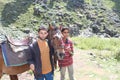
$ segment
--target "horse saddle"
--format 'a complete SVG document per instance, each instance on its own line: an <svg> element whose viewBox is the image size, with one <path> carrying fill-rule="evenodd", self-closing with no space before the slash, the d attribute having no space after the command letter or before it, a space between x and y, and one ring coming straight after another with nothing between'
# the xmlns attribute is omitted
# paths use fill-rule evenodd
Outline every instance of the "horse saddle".
<svg viewBox="0 0 120 80"><path fill-rule="evenodd" d="M10 38L7 38L7 41L3 43L2 44L2 50L4 57L4 61L6 62L6 66L17 66L15 65L19 66L17 65L23 65L21 64L27 63L28 56L27 56L29 53L29 48L28 50L29 46L29 40L28 39L20 40L21 41L17 40L14 40Z"/></svg>
<svg viewBox="0 0 120 80"><path fill-rule="evenodd" d="M30 41L29 42L29 38L26 38L22 40L15 40L10 37L7 37L8 42L9 42L14 45L18 46L22 46L26 45L24 46L29 45Z"/></svg>
<svg viewBox="0 0 120 80"><path fill-rule="evenodd" d="M9 37L7 37L7 43L6 43L9 48L15 53L21 52L22 51L23 53L23 50L27 49L30 42L31 41L27 38L22 39L24 40L15 40Z"/></svg>

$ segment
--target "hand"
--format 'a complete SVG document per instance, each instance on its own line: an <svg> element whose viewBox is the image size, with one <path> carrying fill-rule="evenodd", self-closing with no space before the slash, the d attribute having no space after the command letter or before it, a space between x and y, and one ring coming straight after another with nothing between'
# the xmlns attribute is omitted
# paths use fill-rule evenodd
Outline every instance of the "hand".
<svg viewBox="0 0 120 80"><path fill-rule="evenodd" d="M70 56L73 56L75 54L72 52L70 52Z"/></svg>
<svg viewBox="0 0 120 80"><path fill-rule="evenodd" d="M65 49L66 52L71 52L73 50L70 48Z"/></svg>
<svg viewBox="0 0 120 80"><path fill-rule="evenodd" d="M35 68L34 64L30 64L30 68L33 72L35 69Z"/></svg>
<svg viewBox="0 0 120 80"><path fill-rule="evenodd" d="M66 46L68 47L65 47L66 51L70 52L71 50L70 46Z"/></svg>
<svg viewBox="0 0 120 80"><path fill-rule="evenodd" d="M71 52L71 48L67 48L67 51L70 52Z"/></svg>

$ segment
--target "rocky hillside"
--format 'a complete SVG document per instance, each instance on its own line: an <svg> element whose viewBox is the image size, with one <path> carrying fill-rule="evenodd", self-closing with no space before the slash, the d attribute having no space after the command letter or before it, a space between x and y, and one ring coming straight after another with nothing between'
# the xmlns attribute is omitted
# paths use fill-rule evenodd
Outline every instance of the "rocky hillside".
<svg viewBox="0 0 120 80"><path fill-rule="evenodd" d="M120 37L120 0L0 0L0 32L4 33L8 35L17 36L21 36L30 32L36 32L36 29L37 31L39 25L44 25L48 26L48 23L50 23L54 25L54 26L58 26L61 25L70 27L72 36L79 36L77 35L89 37L90 36L94 36L96 35L102 37Z"/></svg>

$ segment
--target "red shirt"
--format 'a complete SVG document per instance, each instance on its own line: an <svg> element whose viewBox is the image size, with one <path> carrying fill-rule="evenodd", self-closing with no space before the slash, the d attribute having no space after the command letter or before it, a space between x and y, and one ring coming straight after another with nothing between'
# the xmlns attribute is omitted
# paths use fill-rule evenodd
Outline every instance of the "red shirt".
<svg viewBox="0 0 120 80"><path fill-rule="evenodd" d="M65 56L63 60L58 60L58 65L61 67L69 66L69 65L73 64L73 59L70 53L71 52L69 52L65 49L68 47L70 47L72 52L73 52L73 43L68 39L67 38L65 42L64 43L65 48L64 46L65 54Z"/></svg>

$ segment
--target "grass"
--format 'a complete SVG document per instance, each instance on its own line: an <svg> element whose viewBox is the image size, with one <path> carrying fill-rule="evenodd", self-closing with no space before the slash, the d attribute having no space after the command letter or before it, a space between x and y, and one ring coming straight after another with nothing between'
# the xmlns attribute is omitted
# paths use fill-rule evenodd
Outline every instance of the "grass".
<svg viewBox="0 0 120 80"><path fill-rule="evenodd" d="M120 8L120 0L103 0L104 3L107 8L115 8L119 10L120 10L119 6Z"/></svg>
<svg viewBox="0 0 120 80"><path fill-rule="evenodd" d="M96 50L96 54L100 56L102 55L102 57L104 57L108 58L109 56L109 58L113 57L119 61L120 59L119 60L120 56L120 48L119 50L120 46L120 39L118 38L104 38L92 37L88 38L82 37L74 37L72 38L71 38L74 43L75 47L80 48L78 49L88 50L92 50L90 49L95 50ZM103 52L100 52L101 51ZM105 54L102 54L103 53Z"/></svg>
<svg viewBox="0 0 120 80"><path fill-rule="evenodd" d="M105 5L105 7L109 8L107 9L111 9L116 5L114 4L116 3L111 0L103 0L103 2Z"/></svg>
<svg viewBox="0 0 120 80"><path fill-rule="evenodd" d="M94 49L103 50L116 51L114 50L119 49L120 45L120 41L119 38L104 38L92 37L88 38L82 37L73 37L72 40L74 42L75 46L81 49Z"/></svg>
<svg viewBox="0 0 120 80"><path fill-rule="evenodd" d="M108 9L110 10L113 9L117 11L119 12L115 12L120 16L120 12L119 14L120 8L120 0L103 0L104 6Z"/></svg>
<svg viewBox="0 0 120 80"><path fill-rule="evenodd" d="M75 45L75 47L76 47L83 50L87 50L88 52L89 53L90 53L89 50L92 51L93 55L92 54L90 60L94 63L98 65L98 67L102 68L106 73L107 71L107 74L97 74L99 73L96 73L100 71L94 72L93 70L89 72L88 73L88 69L86 73L82 73L84 72L80 73L83 75L87 75L91 76L89 77L93 79L90 80L94 80L96 77L96 80L98 79L101 80L111 80L109 79L115 80L119 80L120 78L120 77L117 76L120 76L120 67L119 69L120 63L120 48L119 50L120 46L120 39L118 38L106 38L92 37L88 38L82 37L73 37L71 38ZM87 65L91 66L91 62L88 61L88 63L90 63L90 64L87 64Z"/></svg>

